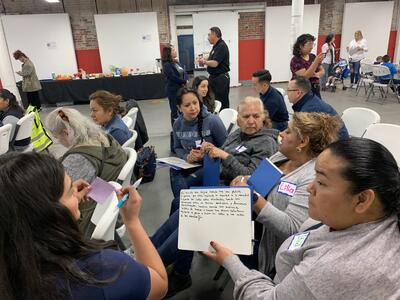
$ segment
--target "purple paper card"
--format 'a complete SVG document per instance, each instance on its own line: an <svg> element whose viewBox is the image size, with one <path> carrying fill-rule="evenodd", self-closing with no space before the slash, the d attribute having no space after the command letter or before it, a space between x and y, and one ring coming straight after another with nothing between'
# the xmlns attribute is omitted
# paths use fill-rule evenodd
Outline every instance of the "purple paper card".
<svg viewBox="0 0 400 300"><path fill-rule="evenodd" d="M106 181L105 181L97 176L96 179L90 184L91 186L91 190L88 195L89 197L98 203L102 204L107 200L111 193L115 191L114 187Z"/></svg>

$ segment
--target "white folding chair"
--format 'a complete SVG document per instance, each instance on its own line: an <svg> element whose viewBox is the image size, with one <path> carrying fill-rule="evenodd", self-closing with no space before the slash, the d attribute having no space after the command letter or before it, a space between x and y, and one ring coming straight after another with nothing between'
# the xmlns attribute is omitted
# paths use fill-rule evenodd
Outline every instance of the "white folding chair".
<svg viewBox="0 0 400 300"><path fill-rule="evenodd" d="M378 123L376 124L372 124L367 127L366 131L363 136L363 138L367 138L375 141L380 143L384 146L391 152L400 167L400 143L398 139L400 136L400 125L389 124L383 123Z"/></svg>
<svg viewBox="0 0 400 300"><path fill-rule="evenodd" d="M128 117L132 119L132 125L127 127L130 129L134 129L134 128L136 121L137 117L138 109L137 107L134 107L130 109L124 117Z"/></svg>
<svg viewBox="0 0 400 300"><path fill-rule="evenodd" d="M285 90L282 88L277 87L276 90L278 90L282 95L283 96L287 95L286 94Z"/></svg>
<svg viewBox="0 0 400 300"><path fill-rule="evenodd" d="M128 128L129 129L131 129L133 126L133 120L128 116L124 116L122 119L122 120Z"/></svg>
<svg viewBox="0 0 400 300"><path fill-rule="evenodd" d="M373 65L372 67L371 65L373 76L374 74L375 80L370 86L369 91L367 98L367 102L368 101L372 93L374 93L374 88L376 87L378 88L380 92L382 97L382 101L381 104L383 104L384 100L387 96L389 91L389 87L391 87L395 88L394 84L392 79L390 79L388 83L383 83L379 82L379 77L390 75L391 77L391 73L388 67L381 65ZM400 102L399 98L396 92L396 96Z"/></svg>
<svg viewBox="0 0 400 300"><path fill-rule="evenodd" d="M10 138L11 134L12 126L11 124L6 124L0 127L0 155L8 152L10 143Z"/></svg>
<svg viewBox="0 0 400 300"><path fill-rule="evenodd" d="M130 185L132 175L133 171L137 158L137 154L135 150L131 148L127 148L123 147L123 149L126 153L128 155L128 159L127 161L121 170L119 176L118 174L117 182L123 186Z"/></svg>
<svg viewBox="0 0 400 300"><path fill-rule="evenodd" d="M286 107L287 110L289 115L289 120L291 120L293 116L294 112L292 107L292 103L289 100L288 95L285 95L284 98L284 100Z"/></svg>
<svg viewBox="0 0 400 300"><path fill-rule="evenodd" d="M220 111L219 116L221 119L228 133L229 134L232 130L236 124L238 112L236 110L229 108L227 108Z"/></svg>
<svg viewBox="0 0 400 300"><path fill-rule="evenodd" d="M32 128L35 116L34 112L31 112L20 119L18 120L14 134L14 136L11 141L10 143L10 147L14 150L14 146L13 146L15 141L20 141L31 137L32 132ZM32 151L32 146L30 145L23 151Z"/></svg>
<svg viewBox="0 0 400 300"><path fill-rule="evenodd" d="M223 104L219 101L217 100L213 101L215 102L215 108L214 113L217 114L220 112L222 105Z"/></svg>
<svg viewBox="0 0 400 300"><path fill-rule="evenodd" d="M360 68L360 73L361 77L358 83L356 91L356 95L358 95L361 88L364 88L365 94L366 96L367 94L371 84L375 81L374 80L371 75L372 73L372 64L362 62Z"/></svg>
<svg viewBox="0 0 400 300"><path fill-rule="evenodd" d="M115 236L115 228L119 212L118 207L117 209L118 199L116 193L117 192L113 192L109 200L108 200L102 204L97 204L94 212L90 221L96 225L91 237L93 239L98 239L106 241L114 240ZM115 182L108 182L116 188L114 189L120 189L121 185Z"/></svg>
<svg viewBox="0 0 400 300"><path fill-rule="evenodd" d="M367 127L372 124L379 123L381 119L379 114L373 110L367 108L359 107L352 107L343 111L342 117L341 117L348 131L350 136L357 137L361 137L365 132Z"/></svg>
<svg viewBox="0 0 400 300"><path fill-rule="evenodd" d="M130 148L134 149L135 147L135 143L138 135L136 131L132 129L130 129L130 131L132 134L131 138L130 138L121 146L126 148Z"/></svg>

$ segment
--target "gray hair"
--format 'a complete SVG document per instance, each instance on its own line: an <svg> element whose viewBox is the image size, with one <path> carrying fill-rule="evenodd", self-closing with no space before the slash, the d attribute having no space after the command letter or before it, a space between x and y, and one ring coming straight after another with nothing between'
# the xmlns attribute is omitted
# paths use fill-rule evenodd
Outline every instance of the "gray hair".
<svg viewBox="0 0 400 300"><path fill-rule="evenodd" d="M45 122L45 126L52 135L60 135L64 131L68 132L70 147L78 145L94 145L99 146L102 144L107 147L109 144L108 138L101 128L90 119L84 116L78 111L76 109L61 107L52 111L47 117Z"/></svg>
<svg viewBox="0 0 400 300"><path fill-rule="evenodd" d="M257 97L255 97L247 96L240 102L237 108L238 113L241 113L245 105L250 104L256 103L260 105L260 109L264 114L264 105L261 99Z"/></svg>

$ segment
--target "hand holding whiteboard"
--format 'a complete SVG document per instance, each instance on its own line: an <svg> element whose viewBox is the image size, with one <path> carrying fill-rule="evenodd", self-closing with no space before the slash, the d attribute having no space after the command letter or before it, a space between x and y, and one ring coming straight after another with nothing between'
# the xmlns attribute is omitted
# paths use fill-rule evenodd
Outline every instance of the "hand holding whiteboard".
<svg viewBox="0 0 400 300"><path fill-rule="evenodd" d="M210 241L215 240L229 248L236 254L251 255L253 250L252 243L251 203L251 192L249 187L235 187L233 188L221 188L199 189L181 190L180 199L179 219L178 242L178 249L182 250L203 251L209 251Z"/></svg>

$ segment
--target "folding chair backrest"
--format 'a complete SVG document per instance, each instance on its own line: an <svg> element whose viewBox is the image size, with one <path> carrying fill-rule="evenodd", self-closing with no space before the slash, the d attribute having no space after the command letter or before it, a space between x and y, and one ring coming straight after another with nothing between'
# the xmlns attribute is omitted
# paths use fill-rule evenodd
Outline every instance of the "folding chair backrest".
<svg viewBox="0 0 400 300"><path fill-rule="evenodd" d="M373 65L365 63L361 63L360 70L361 73L364 74L368 73L372 73L372 67Z"/></svg>
<svg viewBox="0 0 400 300"><path fill-rule="evenodd" d="M229 108L225 108L227 109L223 109L219 114L219 118L220 117L228 133L229 134L232 130L235 124L236 124L238 112L236 110Z"/></svg>
<svg viewBox="0 0 400 300"><path fill-rule="evenodd" d="M106 208L102 210L103 213L97 220L96 226L91 237L93 239L98 239L107 241L114 240L115 232L115 227L119 212L117 208L118 200L117 196L114 191L110 200L103 204ZM118 183L114 182L108 182L111 184L117 189L120 189L121 187ZM99 205L97 203L95 211ZM93 215L91 220L93 223Z"/></svg>
<svg viewBox="0 0 400 300"><path fill-rule="evenodd" d="M0 127L0 155L5 153L8 152L9 148L12 125L10 124L6 124Z"/></svg>
<svg viewBox="0 0 400 300"><path fill-rule="evenodd" d="M126 116L123 117L122 120L128 128L129 129L131 129L133 126L133 121L130 117L126 115Z"/></svg>
<svg viewBox="0 0 400 300"><path fill-rule="evenodd" d="M137 117L138 109L137 107L134 107L130 109L125 116L131 118L132 120L132 124L129 128L129 125L128 128L133 129L134 129L134 128L136 121Z"/></svg>
<svg viewBox="0 0 400 300"><path fill-rule="evenodd" d="M121 146L124 147L130 148L134 149L135 147L135 143L138 135L136 131L132 129L129 129L132 134L131 138L130 138Z"/></svg>
<svg viewBox="0 0 400 300"><path fill-rule="evenodd" d="M220 112L222 105L222 103L220 101L216 100L215 101L215 106L214 113L217 114Z"/></svg>
<svg viewBox="0 0 400 300"><path fill-rule="evenodd" d="M32 134L32 128L35 116L36 115L32 112L19 119L20 120L18 120L14 135L14 139L12 140L16 141L23 140L23 139L30 138Z"/></svg>
<svg viewBox="0 0 400 300"><path fill-rule="evenodd" d="M373 65L372 67L371 65L373 75L376 77L384 76L389 75L391 75L391 73L388 67L381 65Z"/></svg>
<svg viewBox="0 0 400 300"><path fill-rule="evenodd" d="M399 125L380 123L372 124L368 126L363 138L367 138L375 141L380 143L388 149L392 154L396 160L398 165L400 166L400 143L398 139L400 136L400 127Z"/></svg>
<svg viewBox="0 0 400 300"><path fill-rule="evenodd" d="M360 107L352 107L347 109L343 112L342 119L348 131L350 136L357 137L361 137L364 133L369 125L379 123L381 119L379 114L371 109Z"/></svg>
<svg viewBox="0 0 400 300"><path fill-rule="evenodd" d="M286 94L284 97L284 101L286 106L287 112L288 110L289 118L291 119L294 113L292 106L292 104L289 100L288 96Z"/></svg>
<svg viewBox="0 0 400 300"><path fill-rule="evenodd" d="M283 96L287 95L286 94L285 90L282 88L276 88L276 90L278 90L282 95Z"/></svg>
<svg viewBox="0 0 400 300"><path fill-rule="evenodd" d="M127 153L128 157L127 161L121 170L117 180L117 182L123 186L130 185L130 183L133 171L137 158L137 153L135 150L131 148L127 148L123 147L123 150Z"/></svg>

